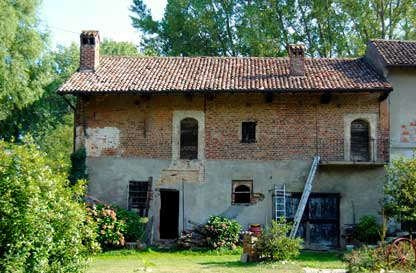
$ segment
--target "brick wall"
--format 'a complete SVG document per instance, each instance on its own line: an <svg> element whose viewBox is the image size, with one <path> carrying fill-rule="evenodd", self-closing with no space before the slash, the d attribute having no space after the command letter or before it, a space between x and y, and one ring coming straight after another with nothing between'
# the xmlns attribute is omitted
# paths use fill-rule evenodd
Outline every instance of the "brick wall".
<svg viewBox="0 0 416 273"><path fill-rule="evenodd" d="M114 127L120 129L120 145L115 149L104 149L101 155L138 156L136 157L167 159L171 158L172 116L173 110L196 110L205 112L205 155L207 159L273 160L308 159L315 154L318 140L336 140L342 143L344 136L344 116L348 114L376 114L378 118L377 133L388 132L386 117L387 108L385 104L380 105L378 94L368 94L352 95L344 94L334 95L329 104L320 104L320 95L298 94L287 94L275 95L272 103L266 103L264 94L218 94L211 96L196 95L192 96L158 95L147 96L133 95L98 95L85 98L79 97L76 123L78 135L82 135L84 128L95 128ZM241 143L241 125L242 121L257 121L257 143Z"/></svg>

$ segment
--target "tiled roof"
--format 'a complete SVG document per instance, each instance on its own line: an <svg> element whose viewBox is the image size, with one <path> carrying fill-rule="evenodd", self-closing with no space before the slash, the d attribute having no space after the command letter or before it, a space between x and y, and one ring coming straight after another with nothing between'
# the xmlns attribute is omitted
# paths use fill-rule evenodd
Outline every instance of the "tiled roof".
<svg viewBox="0 0 416 273"><path fill-rule="evenodd" d="M76 72L70 78L58 91L61 94L98 93L115 92L135 92L139 93L152 92L166 93L171 92L255 92L318 91L391 91L391 85L360 58L356 59L305 59L306 77L289 77L289 58L241 57L101 57L100 66L95 72Z"/></svg>
<svg viewBox="0 0 416 273"><path fill-rule="evenodd" d="M416 66L416 41L407 41L387 40L383 40L375 39L370 41L375 47L378 51L385 62L387 66Z"/></svg>

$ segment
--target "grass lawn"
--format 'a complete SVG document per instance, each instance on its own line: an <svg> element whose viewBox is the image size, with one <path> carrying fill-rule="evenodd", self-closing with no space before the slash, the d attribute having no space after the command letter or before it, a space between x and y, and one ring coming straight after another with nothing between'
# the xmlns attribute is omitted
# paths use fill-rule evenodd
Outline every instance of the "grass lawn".
<svg viewBox="0 0 416 273"><path fill-rule="evenodd" d="M319 252L303 252L295 261L284 264L280 262L272 263L253 263L245 264L239 262L241 250L227 253L221 253L214 251L158 251L150 249L143 251L124 250L107 252L93 257L87 272L90 273L107 272L122 273L143 272L143 266L147 263L153 272L163 272L170 273L179 272L194 273L198 272L217 273L242 273L246 272L265 273L303 273L302 267L323 268L345 268L345 264L341 260L342 255L335 253Z"/></svg>

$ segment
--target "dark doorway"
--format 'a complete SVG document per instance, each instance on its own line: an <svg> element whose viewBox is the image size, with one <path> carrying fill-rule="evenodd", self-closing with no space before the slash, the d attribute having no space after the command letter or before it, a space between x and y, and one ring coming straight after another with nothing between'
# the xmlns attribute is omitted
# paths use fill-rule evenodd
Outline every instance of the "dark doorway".
<svg viewBox="0 0 416 273"><path fill-rule="evenodd" d="M173 190L161 190L160 193L161 198L160 221L160 239L174 239L178 237L179 210L179 191Z"/></svg>
<svg viewBox="0 0 416 273"><path fill-rule="evenodd" d="M359 119L355 120L351 123L351 161L370 161L370 145L369 126L368 122Z"/></svg>
<svg viewBox="0 0 416 273"><path fill-rule="evenodd" d="M340 215L339 208L339 194L323 193L311 193L301 221L297 235L298 236L304 239L304 245L306 249L310 249L323 250L337 248L339 245L339 219ZM301 197L302 193L291 193L287 199L286 197L286 214L289 221L293 220Z"/></svg>

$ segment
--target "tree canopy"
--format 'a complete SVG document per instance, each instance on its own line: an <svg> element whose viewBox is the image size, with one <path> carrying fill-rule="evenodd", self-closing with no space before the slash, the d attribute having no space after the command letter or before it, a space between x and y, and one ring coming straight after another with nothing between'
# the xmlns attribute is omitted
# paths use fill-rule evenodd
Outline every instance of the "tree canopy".
<svg viewBox="0 0 416 273"><path fill-rule="evenodd" d="M36 14L40 4L40 0L20 0L16 1L0 0L0 103L2 107L0 109L0 120L4 120L16 110L19 110L33 102L41 96L43 92L43 86L48 80L47 72L41 64L44 61L41 54L45 48L47 40L47 34L39 31L37 27L38 21Z"/></svg>
<svg viewBox="0 0 416 273"><path fill-rule="evenodd" d="M50 160L38 149L32 144L18 145L11 143L0 141L0 213L1 217L0 226L0 272L45 272L49 273L68 272L83 272L88 256L93 252L99 250L99 246L95 241L95 224L87 221L87 212L83 204L74 197L83 195L85 189L82 183L69 188L65 173L52 171L49 164Z"/></svg>
<svg viewBox="0 0 416 273"><path fill-rule="evenodd" d="M113 56L138 56L140 55L137 48L133 43L129 42L122 41L120 42L105 38L101 43L100 46L100 54L104 55Z"/></svg>
<svg viewBox="0 0 416 273"><path fill-rule="evenodd" d="M252 0L168 0L163 18L159 21L153 19L150 9L145 5L143 0L134 0L130 8L132 15L132 25L143 34L143 39L141 44L142 50L162 55L174 56L178 55L189 56L201 55L214 56L282 56L286 54L286 48L289 43L301 42L306 44L308 56L315 57L355 56L363 54L367 41L371 38L398 39L408 39L416 37L416 2L399 0Z"/></svg>
<svg viewBox="0 0 416 273"><path fill-rule="evenodd" d="M391 161L390 165L387 168L388 179L384 190L386 195L385 202L385 210L387 215L393 217L402 222L407 221L414 224L416 223L416 158L409 158L401 157ZM412 229L412 225L410 225L409 229Z"/></svg>

